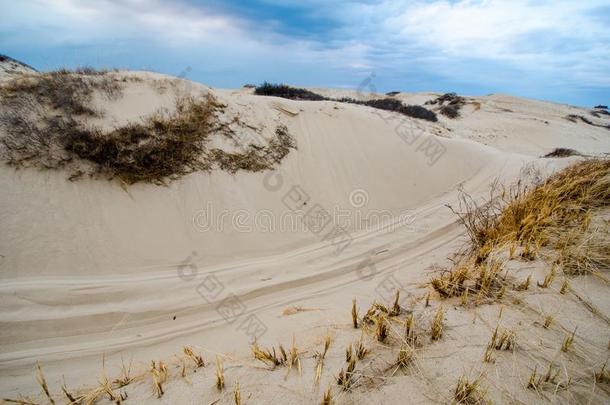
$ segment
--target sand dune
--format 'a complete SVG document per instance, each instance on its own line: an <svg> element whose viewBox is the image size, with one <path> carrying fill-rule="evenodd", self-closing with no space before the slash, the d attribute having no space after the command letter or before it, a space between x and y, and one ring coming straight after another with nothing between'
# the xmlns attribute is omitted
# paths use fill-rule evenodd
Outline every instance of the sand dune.
<svg viewBox="0 0 610 405"><path fill-rule="evenodd" d="M414 297L422 292L417 287L428 279L426 268L443 261L463 244L463 230L445 204L456 204L459 188L477 197L487 195L491 183L497 178L506 183L517 179L528 165L547 173L563 167L575 159L540 159L556 147L572 148L584 154L599 155L610 152L609 130L565 119L569 114L588 115L585 109L500 95L470 97L458 120L442 117L436 124L366 107L330 101L297 101L253 95L250 89L221 90L150 73L112 73L138 78L127 83L118 101L95 95L94 104L106 114L92 123L112 128L161 109L171 110L178 95L212 94L227 105L226 119L236 116L247 125L237 126L237 141L218 136L211 141L220 147L239 150L244 139L265 143L278 125L285 125L298 144L276 169L259 173L196 172L162 186L151 184L122 185L118 182L85 177L69 182L65 171L0 166L0 221L3 227L0 236L0 390L5 397L39 393L33 372L36 362L43 364L49 384L57 390L64 375L70 387L96 383L103 355L109 375L118 370L121 356L144 370L151 359L170 359L186 344L204 349L207 361L222 352L237 362L248 357L253 334L242 323L252 314L265 332L256 336L262 344L289 342L294 332L309 351L330 328L339 336L352 300L388 299L379 293L379 283L391 276ZM284 396L284 402L307 403L319 400L319 390L311 391L309 381L288 390L255 388L261 371L235 365L234 376L253 397L244 403L271 403ZM202 386L194 375L192 388L170 387L160 403L186 403L202 398L208 402L215 398L211 386ZM129 403L153 401L148 381L129 390ZM373 404L402 395L399 386L391 385L370 395ZM217 306L232 296L239 316L226 321ZM395 97L405 102L422 104L437 94L400 94ZM311 216L319 212L342 213L340 218ZM412 402L427 402L414 392ZM336 97L336 90L317 90ZM361 402L361 395L345 401ZM275 376L273 382L280 384L283 377ZM213 366L204 374L211 379ZM221 401L231 401L229 393Z"/></svg>

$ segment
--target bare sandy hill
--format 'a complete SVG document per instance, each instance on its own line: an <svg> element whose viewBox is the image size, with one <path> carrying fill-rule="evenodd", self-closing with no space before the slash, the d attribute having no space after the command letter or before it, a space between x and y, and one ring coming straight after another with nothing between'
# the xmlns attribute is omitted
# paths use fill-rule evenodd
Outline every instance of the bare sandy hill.
<svg viewBox="0 0 610 405"><path fill-rule="evenodd" d="M424 305L430 265L443 262L463 245L463 229L445 204L455 204L461 189L476 197L485 196L495 178L507 184L528 173L548 174L577 159L543 159L539 157L561 146L594 156L610 153L609 119L590 116L588 110L505 96L469 97L456 120L441 116L436 124L364 106L330 101L298 101L253 95L249 89L220 90L154 73L107 73L122 84L121 94L115 98L96 92L90 102L101 114L87 123L110 130L158 112L172 113L177 97L214 95L225 107L219 119L231 132L220 132L208 142L225 151L242 152L252 143L262 148L273 139L275 129L284 125L297 146L271 170L229 172L217 168L191 173L162 185L144 183L128 184L85 175L71 182L69 170L0 166L0 281L0 392L9 399L28 394L32 401L44 401L34 375L36 361L41 363L53 396L59 399L62 376L70 389L96 386L102 367L111 380L119 375L121 360L133 363L132 375L144 375L121 390L128 392L127 403L232 403L234 383L239 381L243 403L317 403L345 362L345 347L361 335L350 328L349 307L356 296L363 312L373 300L391 301L394 289L401 289L404 307L417 308L424 324L438 307ZM422 351L421 363L408 373L387 373L387 345L370 343L369 375L383 377L334 396L339 403L396 403L400 398L419 403L446 401L459 375L480 372L464 360L479 360L481 348L467 343L484 337L494 325L484 319L498 316L496 306L461 312L451 310L446 342ZM271 371L251 358L249 343L255 338L263 346L282 344L287 350L294 334L301 350L302 372ZM148 369L152 360L168 363L170 379L161 398L156 399ZM512 384L492 391L494 400L533 402L539 397ZM585 357L603 356L588 346L606 348L609 324L590 334ZM227 390L218 392L214 386L214 360L217 354L224 360ZM318 384L314 372L327 334L333 341ZM582 314L589 328L600 326L572 302L559 304L563 313ZM181 351L186 344L202 354L207 366L199 369ZM422 104L439 96L400 94L394 97L411 104ZM534 316L506 308L504 314L516 324ZM586 116L600 127L565 118L571 115ZM499 385L504 381L490 369L485 375ZM600 311L610 317L607 300L599 299ZM544 397L552 403L567 398L556 393ZM595 298L608 291L596 286ZM543 305L534 296L531 307ZM527 349L536 350L533 336ZM527 367L521 363L513 369L523 371ZM472 328L473 317L483 320Z"/></svg>

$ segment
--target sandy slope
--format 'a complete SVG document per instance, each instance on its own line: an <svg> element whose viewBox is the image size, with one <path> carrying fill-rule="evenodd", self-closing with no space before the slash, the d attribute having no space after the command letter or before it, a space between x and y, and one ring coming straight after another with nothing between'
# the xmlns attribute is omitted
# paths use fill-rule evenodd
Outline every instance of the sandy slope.
<svg viewBox="0 0 610 405"><path fill-rule="evenodd" d="M159 108L171 108L176 91L194 93L212 92L258 132L244 132L244 136L267 136L279 124L285 124L299 145L274 173L195 173L164 187L138 184L125 189L115 182L87 179L69 183L64 172L0 168L0 221L3 227L0 236L0 392L8 397L38 392L32 368L39 360L51 385L56 390L63 374L71 387L95 383L105 354L105 368L115 376L122 355L142 370L151 359L171 359L186 343L202 349L210 362L215 352L228 355L236 363L226 369L229 380L242 382L242 390L253 396L245 403L319 401L320 390L311 388L311 381L290 384L290 389L258 387L261 370L249 360L248 343L252 335L241 325L252 314L263 324L262 344L288 343L293 333L310 353L329 329L338 335L350 323L346 316L353 296L364 302L387 298L379 287L390 275L414 298L430 264L441 262L461 245L462 230L444 204L456 202L458 185L477 196L484 195L493 179L514 180L528 163L549 171L567 164L565 160L539 159L540 155L561 146L592 154L610 153L610 131L564 120L567 114L588 114L572 107L496 95L472 99L480 106L466 105L462 118L433 124L359 106L329 102L302 102L255 96L248 90L212 90L196 84L176 83L158 75L138 74L145 81L128 84L121 101L96 100L106 112L104 125L110 126L138 118ZM211 401L217 396L208 383L214 374L210 367L202 377L194 375L192 388L176 382L159 402L169 403ZM344 210L344 217L332 219L321 233L303 226L298 213L321 207L327 211ZM226 322L217 307L226 297L237 297L239 317ZM133 404L152 399L148 380L128 391ZM369 397L375 403L402 397L400 386L391 385ZM430 99L432 95L399 95L405 102ZM441 143L442 155L432 155L426 145ZM298 230L281 229L280 218L300 226ZM337 225L343 226L343 239L327 233ZM307 205L294 203L295 192L307 197ZM291 306L308 310L289 314L282 313ZM369 215L382 210L385 216L378 222ZM338 346L333 358L341 359L343 346ZM240 147L223 139L217 141L227 147ZM280 387L284 383L278 375L271 380ZM165 79L168 89L158 89ZM413 397L414 402L431 399ZM270 217L277 221L271 230ZM356 396L345 401L360 402Z"/></svg>
<svg viewBox="0 0 610 405"><path fill-rule="evenodd" d="M0 82L5 80L9 80L15 77L25 74L31 74L36 72L36 70L29 66L21 62L11 58L5 55L0 54Z"/></svg>

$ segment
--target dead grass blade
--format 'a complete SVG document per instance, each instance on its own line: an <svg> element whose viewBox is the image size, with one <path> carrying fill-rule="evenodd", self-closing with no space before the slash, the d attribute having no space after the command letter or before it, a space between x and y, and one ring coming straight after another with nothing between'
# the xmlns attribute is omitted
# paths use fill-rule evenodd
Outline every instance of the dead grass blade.
<svg viewBox="0 0 610 405"><path fill-rule="evenodd" d="M437 340L441 338L443 332L444 310L442 304L438 309L434 317L431 328L431 336L432 340Z"/></svg>
<svg viewBox="0 0 610 405"><path fill-rule="evenodd" d="M43 373L41 367L39 363L37 363L36 368L37 366L37 370L36 379L46 397L49 401L51 404L55 405L55 402L50 393L47 382Z"/></svg>

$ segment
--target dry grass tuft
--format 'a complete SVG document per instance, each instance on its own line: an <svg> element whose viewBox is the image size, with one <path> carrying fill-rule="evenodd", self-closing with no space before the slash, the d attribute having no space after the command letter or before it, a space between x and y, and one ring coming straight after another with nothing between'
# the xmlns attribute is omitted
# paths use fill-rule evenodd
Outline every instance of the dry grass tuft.
<svg viewBox="0 0 610 405"><path fill-rule="evenodd" d="M388 336L388 329L386 321L384 316L380 316L377 318L376 325L375 333L376 339L380 342L384 342Z"/></svg>
<svg viewBox="0 0 610 405"><path fill-rule="evenodd" d="M462 265L451 271L447 270L443 270L440 276L432 279L431 284L434 289L440 293L442 297L454 297L459 296L467 290L465 283L470 277L470 268L466 265Z"/></svg>
<svg viewBox="0 0 610 405"><path fill-rule="evenodd" d="M219 356L216 356L216 388L220 391L224 390L225 385L224 372L224 368L222 362L222 361Z"/></svg>
<svg viewBox="0 0 610 405"><path fill-rule="evenodd" d="M552 363L550 363L546 373L544 376L537 376L537 367L535 367L532 373L529 378L527 386L528 389L532 389L538 391L542 388L545 383L556 384L556 380L560 370L556 370L554 373L554 367Z"/></svg>
<svg viewBox="0 0 610 405"><path fill-rule="evenodd" d="M516 341L516 335L514 331L510 330L503 330L496 342L495 349L498 350L502 350L511 351L515 349Z"/></svg>
<svg viewBox="0 0 610 405"><path fill-rule="evenodd" d="M200 354L195 354L191 346L184 346L183 349L184 354L196 364L194 365L198 368L204 367L205 365L203 358Z"/></svg>
<svg viewBox="0 0 610 405"><path fill-rule="evenodd" d="M467 304L469 294L476 294L478 301L483 298L493 298L494 300L502 298L506 291L506 279L501 275L503 266L500 261L492 260L476 264L471 259L466 259L451 270L443 269L441 275L432 279L431 282L432 287L444 298L456 297L461 296L462 306Z"/></svg>
<svg viewBox="0 0 610 405"><path fill-rule="evenodd" d="M300 376L302 373L301 362L296 342L295 336L293 334L292 341L292 347L291 345L289 364L290 367L289 372L295 366Z"/></svg>
<svg viewBox="0 0 610 405"><path fill-rule="evenodd" d="M531 275L529 275L523 282L519 284L516 288L519 291L524 291L529 289L529 286L531 282Z"/></svg>
<svg viewBox="0 0 610 405"><path fill-rule="evenodd" d="M560 291L560 294L565 295L567 291L568 292L570 287L569 285L569 281L567 279L563 281Z"/></svg>
<svg viewBox="0 0 610 405"><path fill-rule="evenodd" d="M553 266L550 271L545 277L542 283L539 282L537 283L538 287L543 288L548 288L554 280L556 275L556 273L555 266Z"/></svg>
<svg viewBox="0 0 610 405"><path fill-rule="evenodd" d="M544 328L547 329L550 327L554 320L554 316L552 315L547 315L545 318L543 325Z"/></svg>
<svg viewBox="0 0 610 405"><path fill-rule="evenodd" d="M102 394L105 393L108 397L108 399L118 405L119 405L127 398L127 394L123 392L115 393L113 390L109 380L104 373L101 377L98 384L100 384L99 389ZM85 399L84 401L88 404L90 403Z"/></svg>
<svg viewBox="0 0 610 405"><path fill-rule="evenodd" d="M286 351L281 344L279 347L279 356L277 353L275 347L266 350L261 348L256 342L252 346L252 351L255 359L261 361L270 365L274 367L287 364L288 358Z"/></svg>
<svg viewBox="0 0 610 405"><path fill-rule="evenodd" d="M317 352L313 355L317 359L316 362L314 378L314 384L318 384L320 380L323 371L324 361L330 347L332 341L330 335L326 334L324 342L324 348L322 353Z"/></svg>
<svg viewBox="0 0 610 405"><path fill-rule="evenodd" d="M398 368L406 368L413 360L415 356L415 349L407 344L402 344L399 350L395 364Z"/></svg>
<svg viewBox="0 0 610 405"><path fill-rule="evenodd" d="M336 379L338 385L342 386L344 390L348 390L352 387L353 383L353 377L356 364L356 359L352 358L350 362L349 362L345 371L342 369Z"/></svg>
<svg viewBox="0 0 610 405"><path fill-rule="evenodd" d="M539 381L540 381L537 377L537 366L536 366L533 371L529 378L527 386L528 389L531 389L538 390L539 386Z"/></svg>
<svg viewBox="0 0 610 405"><path fill-rule="evenodd" d="M454 391L454 399L456 403L467 404L477 404L488 403L485 399L485 392L481 389L480 384L480 377L473 381L469 381L466 377L462 376L458 379L458 381Z"/></svg>
<svg viewBox="0 0 610 405"><path fill-rule="evenodd" d="M360 339L357 346L356 347L355 353L356 351L356 357L360 360L364 358L368 354L368 350L364 345Z"/></svg>
<svg viewBox="0 0 610 405"><path fill-rule="evenodd" d="M432 340L437 340L441 338L443 331L444 310L441 304L438 309L434 317L431 328L431 336Z"/></svg>
<svg viewBox="0 0 610 405"><path fill-rule="evenodd" d="M346 349L346 363L349 363L352 359L354 356L353 346L351 343Z"/></svg>
<svg viewBox="0 0 610 405"><path fill-rule="evenodd" d="M494 331L487 346L483 357L483 361L489 363L494 362L493 354L494 350L514 350L516 343L516 335L514 331L510 330L502 330L501 333L498 325Z"/></svg>
<svg viewBox="0 0 610 405"><path fill-rule="evenodd" d="M150 370L153 382L153 391L157 397L157 398L161 398L164 394L163 383L167 382L168 376L168 371L164 363L160 361L158 365L152 360Z"/></svg>
<svg viewBox="0 0 610 405"><path fill-rule="evenodd" d="M590 159L575 164L551 176L545 181L529 187L520 182L508 189L493 185L490 200L482 204L475 201L465 193L461 196L460 209L454 211L465 226L471 242L471 254L476 264L485 262L491 253L501 248L517 245L523 247L522 257L535 258L542 247L549 246L556 248L561 252L559 264L563 265L564 271L578 274L598 270L609 263L610 256L607 252L597 252L593 261L583 262L586 254L577 255L578 247L582 253L583 245L582 234L589 227L590 213L594 210L606 207L610 204L610 160L598 159Z"/></svg>
<svg viewBox="0 0 610 405"><path fill-rule="evenodd" d="M412 346L415 346L417 340L417 336L415 334L415 324L414 317L413 313L410 313L405 320L405 339L406 343Z"/></svg>
<svg viewBox="0 0 610 405"><path fill-rule="evenodd" d="M576 327L573 332L568 336L567 335L562 344L561 349L562 352L567 352L573 344L576 331Z"/></svg>
<svg viewBox="0 0 610 405"><path fill-rule="evenodd" d="M134 378L131 377L131 370L132 364L131 360L128 366L125 365L125 364L122 357L121 358L121 373L119 377L113 381L113 384L117 385L120 389L121 388L128 385L132 382Z"/></svg>
<svg viewBox="0 0 610 405"><path fill-rule="evenodd" d="M363 322L367 324L372 325L376 323L379 317L384 316L389 316L390 312L391 312L389 308L385 305L376 301L374 301L371 306L367 311L365 315L362 319Z"/></svg>

